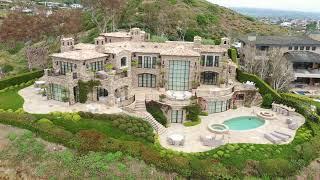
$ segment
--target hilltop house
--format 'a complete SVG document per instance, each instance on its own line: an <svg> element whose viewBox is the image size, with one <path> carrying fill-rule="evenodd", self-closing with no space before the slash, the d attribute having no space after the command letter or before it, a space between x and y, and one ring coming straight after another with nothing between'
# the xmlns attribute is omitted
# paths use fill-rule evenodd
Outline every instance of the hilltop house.
<svg viewBox="0 0 320 180"><path fill-rule="evenodd" d="M80 102L83 93L81 89L81 82L87 82L91 80L99 81L100 85L94 87L93 91L88 92L87 102L103 103L107 106L130 107L138 111L145 110L145 101L155 101L161 104L163 111L171 123L181 123L186 120L186 106L195 101L201 106L202 110L211 113L222 112L237 106L250 105L258 97L257 88L237 82L235 78L236 74L236 66L227 56L227 50L230 45L229 38L224 38L221 45L201 45L201 37L194 37L194 42L170 41L163 43L148 42L148 35L136 27L127 32L104 33L95 39L95 44L76 44L72 38L61 38L61 53L51 54L53 69L45 69L45 74L43 78L47 83L47 98L67 102L71 105Z"/></svg>
<svg viewBox="0 0 320 180"><path fill-rule="evenodd" d="M247 55L245 49L247 48L251 48L250 53L254 53L255 58L257 61L262 58L266 58L268 55L268 53L271 49L276 48L280 49L289 62L290 61L293 67L295 78L294 84L299 84L318 85L320 82L320 41L317 40L318 36L312 36L308 37L286 36L248 36L243 38L239 38L241 43L240 56L240 64L242 65L245 63Z"/></svg>

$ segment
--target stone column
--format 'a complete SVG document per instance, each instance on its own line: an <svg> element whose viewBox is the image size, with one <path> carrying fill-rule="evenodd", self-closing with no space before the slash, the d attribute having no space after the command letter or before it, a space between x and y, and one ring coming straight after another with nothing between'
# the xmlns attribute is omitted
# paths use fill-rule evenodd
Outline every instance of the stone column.
<svg viewBox="0 0 320 180"><path fill-rule="evenodd" d="M70 105L75 104L74 90L73 86L69 86L69 103L72 104Z"/></svg>
<svg viewBox="0 0 320 180"><path fill-rule="evenodd" d="M93 89L91 93L92 98L93 102L97 102L97 93L98 87L93 87Z"/></svg>

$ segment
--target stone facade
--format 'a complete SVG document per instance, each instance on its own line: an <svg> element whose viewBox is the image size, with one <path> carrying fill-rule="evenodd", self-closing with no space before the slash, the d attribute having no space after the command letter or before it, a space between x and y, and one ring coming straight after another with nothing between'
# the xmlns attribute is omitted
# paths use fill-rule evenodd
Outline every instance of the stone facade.
<svg viewBox="0 0 320 180"><path fill-rule="evenodd" d="M231 44L229 38L222 38L222 45L201 45L201 37L196 36L193 42L181 42L171 41L163 43L159 43L145 42L148 38L146 33L137 28L133 28L127 33L120 32L103 34L95 39L95 44L74 44L73 38L65 38L61 40L61 53L51 54L53 67L51 70L47 69L43 78L46 82L48 87L47 92L49 98L61 100L61 86L66 90L62 90L67 93L69 104L79 103L78 93L79 95L78 81L82 81L97 80L101 82L100 86L94 88L88 95L88 102L92 101L102 103L108 106L117 106L121 107L133 103L135 99L134 89L145 88L153 91L144 91L145 96L150 95L150 99L162 104L163 111L171 122L180 123L185 122L187 113L184 108L194 101L199 103L203 110L212 113L212 103L220 103L222 111L232 108L233 104L232 100L235 93L234 85L235 87L236 66L227 56L227 50ZM167 92L171 92L173 97L166 97ZM158 94L149 94L155 90ZM159 94L165 97L160 99Z"/></svg>

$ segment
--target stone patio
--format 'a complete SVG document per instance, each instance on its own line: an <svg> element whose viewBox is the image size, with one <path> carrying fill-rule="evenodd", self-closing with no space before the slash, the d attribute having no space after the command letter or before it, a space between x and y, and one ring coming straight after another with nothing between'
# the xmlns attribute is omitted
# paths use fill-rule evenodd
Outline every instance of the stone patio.
<svg viewBox="0 0 320 180"><path fill-rule="evenodd" d="M87 105L90 105L88 104L82 104L78 103L70 106L69 103L66 103L53 100L47 100L47 97L43 97L42 95L38 94L36 89L32 86L22 89L17 93L24 98L24 102L23 107L24 111L29 112L27 113L46 114L52 112L58 111L63 112L73 112L84 111L88 111ZM95 113L103 113L108 114L119 113L123 112L120 108L116 107L109 107L103 104L95 103L94 103L89 104L97 107L97 112Z"/></svg>
<svg viewBox="0 0 320 180"><path fill-rule="evenodd" d="M248 108L242 107L235 110L229 110L225 112L213 114L206 116L201 117L202 121L199 125L191 127L186 127L182 124L173 124L167 129L166 133L159 135L160 144L165 148L172 149L177 151L190 152L200 152L207 151L213 149L212 147L205 146L204 147L200 141L200 135L212 135L213 133L209 131L207 126L212 123L222 123L226 120L237 117L242 116L254 116L256 113L261 111L272 112L271 110L268 110L257 107ZM292 135L294 137L296 130L292 130L288 129L288 125L286 123L286 119L290 116L285 116L278 114L276 120L266 120L266 123L262 126L252 130L238 131L234 131L230 130L225 136L224 143L242 143L265 144L273 144L263 137L265 133L269 133L276 130ZM167 136L174 133L179 133L185 135L185 142L184 146L173 146L168 144L166 140ZM304 124L305 118L301 115L297 113L293 113L290 117L299 123L299 127ZM290 143L293 139L292 137L290 140L283 143Z"/></svg>

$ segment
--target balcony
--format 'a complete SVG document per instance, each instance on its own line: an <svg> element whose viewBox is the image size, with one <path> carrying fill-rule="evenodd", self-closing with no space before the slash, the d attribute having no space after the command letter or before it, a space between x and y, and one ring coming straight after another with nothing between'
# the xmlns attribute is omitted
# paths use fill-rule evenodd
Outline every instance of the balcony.
<svg viewBox="0 0 320 180"><path fill-rule="evenodd" d="M221 87L214 85L201 85L201 86L197 88L196 93L198 97L220 97L225 96L232 95L234 91L234 86L232 85L230 85L226 87Z"/></svg>
<svg viewBox="0 0 320 180"><path fill-rule="evenodd" d="M320 69L294 69L294 74L296 78L320 78Z"/></svg>
<svg viewBox="0 0 320 180"><path fill-rule="evenodd" d="M128 77L128 72L126 71L121 70L117 71L115 70L111 70L113 71L99 71L95 74L95 78L102 80L108 79L111 78L116 81L117 80Z"/></svg>

